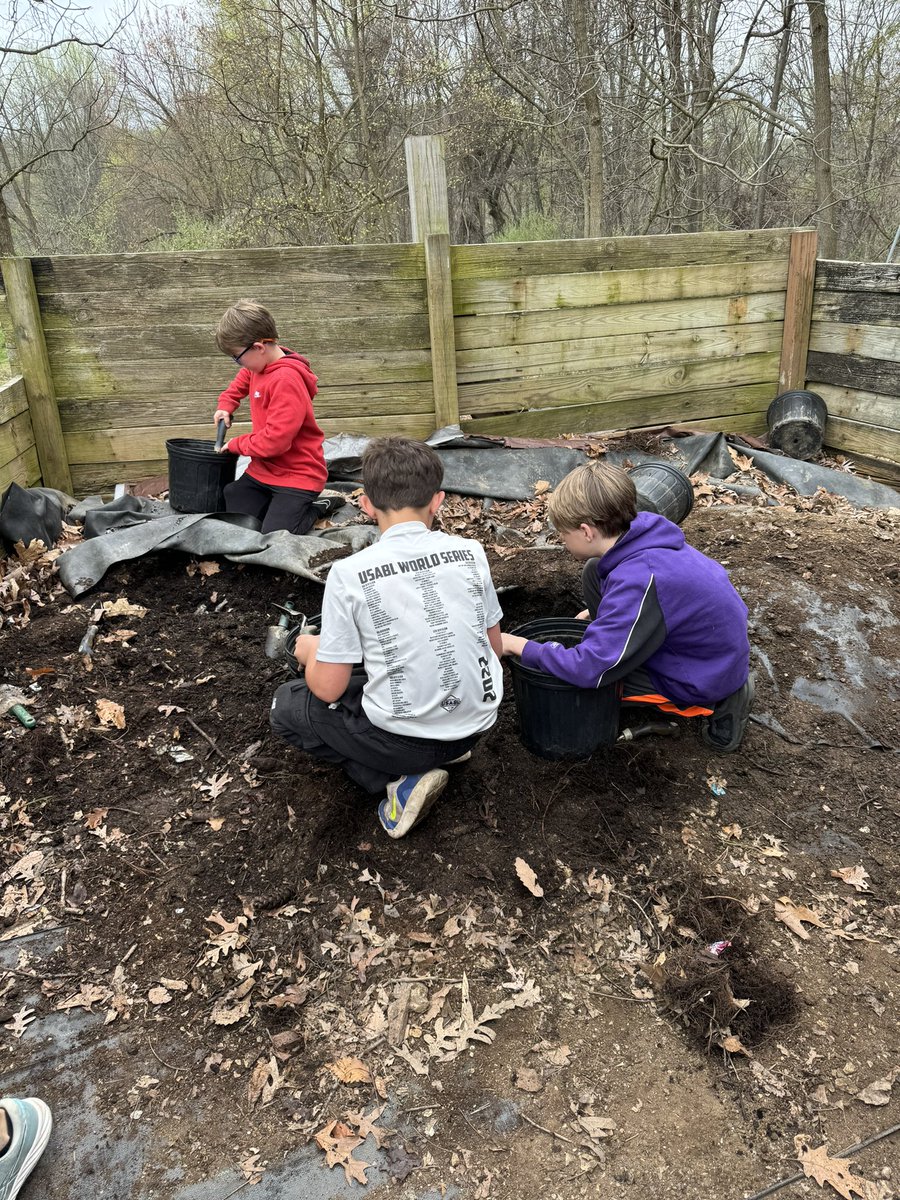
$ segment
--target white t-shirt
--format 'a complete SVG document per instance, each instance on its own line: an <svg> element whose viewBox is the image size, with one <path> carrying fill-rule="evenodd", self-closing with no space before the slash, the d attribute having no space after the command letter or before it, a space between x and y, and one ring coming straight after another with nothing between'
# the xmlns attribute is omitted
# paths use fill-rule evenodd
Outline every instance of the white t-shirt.
<svg viewBox="0 0 900 1200"><path fill-rule="evenodd" d="M374 726L402 735L446 741L454 741L493 726L503 691L502 668L487 639L486 630L500 621L502 614L483 548L478 542L427 529L423 522L413 521L389 527L376 543L333 565L325 585L318 661L343 664L363 662L368 676L361 705Z"/></svg>

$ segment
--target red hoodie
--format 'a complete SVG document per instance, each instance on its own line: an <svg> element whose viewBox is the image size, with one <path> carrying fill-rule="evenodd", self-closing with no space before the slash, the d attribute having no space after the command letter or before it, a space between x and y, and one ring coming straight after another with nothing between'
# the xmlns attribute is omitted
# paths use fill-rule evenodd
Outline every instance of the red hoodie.
<svg viewBox="0 0 900 1200"><path fill-rule="evenodd" d="M268 486L292 488L320 492L328 476L322 448L324 436L315 419L311 400L317 393L317 380L307 359L282 346L285 355L256 373L242 367L230 386L220 394L217 407L233 414L243 399L249 395L252 432L228 440L226 449L233 454L248 456L252 459L246 473L258 482Z"/></svg>

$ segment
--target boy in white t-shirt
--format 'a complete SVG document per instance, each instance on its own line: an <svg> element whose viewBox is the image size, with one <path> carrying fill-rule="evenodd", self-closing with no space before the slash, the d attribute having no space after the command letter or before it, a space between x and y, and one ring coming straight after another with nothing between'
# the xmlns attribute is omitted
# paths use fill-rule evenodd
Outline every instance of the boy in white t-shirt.
<svg viewBox="0 0 900 1200"><path fill-rule="evenodd" d="M423 817L446 786L449 776L442 767L468 758L473 744L494 724L503 689L499 622L502 615L482 545L431 528L442 499L443 464L431 447L404 437L387 437L371 441L363 454L363 510L377 521L381 536L375 544L332 565L325 588L321 636L299 636L294 652L306 675L277 689L270 717L273 730L294 746L318 758L343 766L350 778L371 793L386 791L377 813L389 837L401 838Z"/></svg>

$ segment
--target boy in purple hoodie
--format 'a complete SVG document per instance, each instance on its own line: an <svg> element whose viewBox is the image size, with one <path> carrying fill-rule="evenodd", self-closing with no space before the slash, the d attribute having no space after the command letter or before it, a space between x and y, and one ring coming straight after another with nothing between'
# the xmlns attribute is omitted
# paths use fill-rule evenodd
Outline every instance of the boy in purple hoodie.
<svg viewBox="0 0 900 1200"><path fill-rule="evenodd" d="M635 485L625 470L591 461L565 476L549 500L549 515L569 553L585 563L581 583L588 608L579 615L591 620L580 645L567 649L555 643L544 644L503 633L503 653L521 656L522 662L583 688L620 684L623 704L647 704L685 717L700 716L702 740L719 752L734 752L742 741L753 700L746 608L722 566L686 544L681 528L659 515L637 511Z"/></svg>

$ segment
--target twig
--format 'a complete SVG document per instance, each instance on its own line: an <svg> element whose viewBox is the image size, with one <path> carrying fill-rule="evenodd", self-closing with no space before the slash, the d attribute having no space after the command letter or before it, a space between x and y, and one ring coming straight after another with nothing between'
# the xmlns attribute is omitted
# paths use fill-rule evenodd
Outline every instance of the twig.
<svg viewBox="0 0 900 1200"><path fill-rule="evenodd" d="M252 1179L247 1179L237 1187L227 1194L222 1200L231 1200L231 1198L248 1186L252 1181Z"/></svg>
<svg viewBox="0 0 900 1200"><path fill-rule="evenodd" d="M539 1124L533 1120L520 1110L518 1115L530 1125L539 1130L572 1146L577 1146L576 1142L561 1134Z"/></svg>
<svg viewBox="0 0 900 1200"><path fill-rule="evenodd" d="M900 1129L900 1123L895 1125L865 1140L837 1153L834 1157L845 1158L855 1154L873 1144L897 1133ZM786 1178L751 1196L746 1200L760 1200L794 1183L807 1178L806 1173L801 1171L790 1177Z"/></svg>
<svg viewBox="0 0 900 1200"><path fill-rule="evenodd" d="M653 1002L652 998L643 998L627 995L623 993L608 992L595 989L587 989L589 994L613 999L645 1004Z"/></svg>
<svg viewBox="0 0 900 1200"><path fill-rule="evenodd" d="M181 716L210 746L225 762L229 761L227 757L221 750L213 739L187 714L183 713Z"/></svg>
<svg viewBox="0 0 900 1200"><path fill-rule="evenodd" d="M156 1052L148 1036L147 1037L147 1044L154 1056L160 1064L177 1073L187 1071L187 1068L176 1067L162 1059Z"/></svg>
<svg viewBox="0 0 900 1200"><path fill-rule="evenodd" d="M805 747L805 743L789 734L778 729L758 715L751 714L749 718L750 721L772 732L792 744Z"/></svg>

